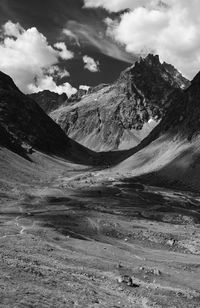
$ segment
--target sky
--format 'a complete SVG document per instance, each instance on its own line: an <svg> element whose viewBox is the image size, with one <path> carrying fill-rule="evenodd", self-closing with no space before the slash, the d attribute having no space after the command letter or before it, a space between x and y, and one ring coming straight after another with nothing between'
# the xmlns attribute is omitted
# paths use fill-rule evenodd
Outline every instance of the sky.
<svg viewBox="0 0 200 308"><path fill-rule="evenodd" d="M25 93L37 92L46 89L59 93L65 92L69 96L76 92L79 87L92 86L102 83L109 83L114 81L123 69L131 65L141 56L145 56L149 53L159 54L161 60L172 64L191 80L200 69L200 14L200 0L194 0L80 0L0 0L0 70L12 77L19 88Z"/></svg>

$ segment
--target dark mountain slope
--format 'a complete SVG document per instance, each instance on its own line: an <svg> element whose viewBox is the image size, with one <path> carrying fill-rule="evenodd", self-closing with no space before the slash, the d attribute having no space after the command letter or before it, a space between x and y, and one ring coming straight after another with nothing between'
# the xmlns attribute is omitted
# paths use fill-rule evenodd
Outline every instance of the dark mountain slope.
<svg viewBox="0 0 200 308"><path fill-rule="evenodd" d="M174 67L165 63L161 64L158 56L149 55L144 59L142 59L133 66L122 72L118 80L113 85L103 85L89 90L89 94L85 96L80 100L52 112L51 116L71 138L94 150L104 151L130 148L140 143L159 122L162 118L169 106L168 101L168 97L173 91L180 92L184 88L188 87L190 82L183 77Z"/></svg>
<svg viewBox="0 0 200 308"><path fill-rule="evenodd" d="M30 98L37 102L40 107L48 114L53 111L57 109L61 106L66 102L68 98L66 94L64 93L60 95L54 92L52 92L48 90L45 90L40 92L27 95Z"/></svg>
<svg viewBox="0 0 200 308"><path fill-rule="evenodd" d="M191 86L178 96L174 97L172 107L168 111L166 115L161 124L162 130L169 131L174 133L176 132L183 137L187 137L189 141L190 140L200 133L200 73L198 73L192 81Z"/></svg>
<svg viewBox="0 0 200 308"><path fill-rule="evenodd" d="M27 152L21 145L21 143L16 140L13 136L8 133L5 128L3 128L0 124L0 146L1 146L5 147L18 154L22 156L27 159L28 159Z"/></svg>
<svg viewBox="0 0 200 308"><path fill-rule="evenodd" d="M5 130L1 134L5 136L0 138L6 142L10 139L5 135L5 131L16 141L21 144L26 143L36 149L53 155L58 155L68 159L88 164L92 164L93 154L95 157L95 154L67 137L58 125L50 118L43 111L38 105L38 104L18 90L14 83L10 77L0 72L0 125Z"/></svg>

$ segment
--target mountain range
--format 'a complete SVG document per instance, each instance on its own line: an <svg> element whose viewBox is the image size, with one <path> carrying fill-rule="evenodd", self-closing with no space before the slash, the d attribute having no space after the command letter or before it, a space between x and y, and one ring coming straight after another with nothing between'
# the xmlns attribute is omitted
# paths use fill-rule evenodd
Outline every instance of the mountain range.
<svg viewBox="0 0 200 308"><path fill-rule="evenodd" d="M198 170L199 153L198 149L200 124L199 119L200 73L191 82L186 79L172 66L165 63L161 63L158 56L149 55L144 59L142 59L131 67L122 72L117 81L110 85L103 84L77 94L73 99L66 99L65 95L58 95L47 91L27 96L20 92L10 77L2 73L0 75L0 140L1 146L5 146L11 150L25 156L36 150L74 162L87 165L112 167L110 173L120 174L120 176L148 174L155 173L174 181L192 185L194 189L198 187ZM182 176L187 173L187 178ZM33 99L39 102L39 106ZM179 169L179 172L172 172Z"/></svg>
<svg viewBox="0 0 200 308"><path fill-rule="evenodd" d="M46 91L30 95L24 95L9 76L0 72L0 241L1 247L0 270L2 290L1 300L3 307L25 307L28 303L35 307L147 307L198 307L200 298L199 281L199 266L200 244L199 228L200 216L199 206L200 194L200 73L190 82L169 64L161 63L158 56L149 55L121 73L118 79L112 84L102 84L84 91L80 90L70 98Z"/></svg>
<svg viewBox="0 0 200 308"><path fill-rule="evenodd" d="M69 104L65 104L49 114L52 118L64 131L68 136L87 147L96 151L104 151L128 149L135 146L141 142L159 122L163 117L168 107L168 96L175 91L179 92L189 86L190 82L185 78L172 66L166 63L161 63L158 56L154 56L150 54L144 59L142 59L131 67L122 72L117 81L110 85L104 84L98 86L90 89L88 94L83 96L81 100L76 100Z"/></svg>

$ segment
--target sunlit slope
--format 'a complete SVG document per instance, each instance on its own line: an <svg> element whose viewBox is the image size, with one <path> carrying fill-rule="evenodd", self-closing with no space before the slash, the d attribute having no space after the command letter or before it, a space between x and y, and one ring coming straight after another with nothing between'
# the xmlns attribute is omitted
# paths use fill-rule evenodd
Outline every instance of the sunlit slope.
<svg viewBox="0 0 200 308"><path fill-rule="evenodd" d="M66 105L61 107L50 114L51 116L60 126L68 136L91 149L97 151L104 151L129 149L139 144L151 131L159 122L163 117L168 107L168 95L175 91L181 91L190 84L175 68L165 63L161 63L158 56L149 55L144 59L142 59L134 65L122 72L117 81L111 85L103 84L89 90L88 94Z"/></svg>

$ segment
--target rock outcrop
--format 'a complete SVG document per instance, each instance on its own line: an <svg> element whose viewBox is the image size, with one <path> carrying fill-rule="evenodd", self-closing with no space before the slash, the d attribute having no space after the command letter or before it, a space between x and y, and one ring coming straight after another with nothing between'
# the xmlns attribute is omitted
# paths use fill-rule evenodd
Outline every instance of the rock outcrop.
<svg viewBox="0 0 200 308"><path fill-rule="evenodd" d="M168 98L171 93L178 93L189 86L190 82L186 79L172 66L165 63L161 64L158 56L148 55L145 59L141 59L131 67L122 72L118 80L111 85L103 84L89 90L89 93L65 106L63 106L51 113L50 115L60 126L68 136L93 150L102 151L128 149L135 146L141 142L161 120L169 107Z"/></svg>
<svg viewBox="0 0 200 308"><path fill-rule="evenodd" d="M36 93L30 94L27 96L31 98L36 102L37 102L40 107L48 114L53 111L57 109L61 106L66 102L68 98L66 94L64 93L60 95L54 92L52 92L48 90L46 90Z"/></svg>

